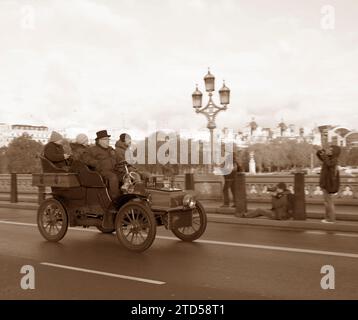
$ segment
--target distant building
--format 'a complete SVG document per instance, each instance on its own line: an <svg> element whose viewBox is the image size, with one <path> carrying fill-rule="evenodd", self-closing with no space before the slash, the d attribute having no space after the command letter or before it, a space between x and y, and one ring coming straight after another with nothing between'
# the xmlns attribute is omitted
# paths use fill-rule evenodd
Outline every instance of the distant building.
<svg viewBox="0 0 358 320"><path fill-rule="evenodd" d="M336 145L343 147L347 147L349 148L358 146L358 131L352 130L343 126L331 126L328 131L328 143Z"/></svg>
<svg viewBox="0 0 358 320"><path fill-rule="evenodd" d="M0 123L0 147L7 146L12 140L21 136L26 133L34 140L43 143L41 144L46 144L51 134L52 130L45 126L38 126L23 124L16 124L12 125ZM64 130L54 129L65 137L67 136Z"/></svg>
<svg viewBox="0 0 358 320"><path fill-rule="evenodd" d="M19 137L25 133L26 133L34 140L40 142L44 144L48 141L50 134L49 128L44 126L38 126L28 125L14 124L16 125L11 125L10 136L11 140L15 138Z"/></svg>
<svg viewBox="0 0 358 320"><path fill-rule="evenodd" d="M261 127L252 117L252 121L245 127L234 135L234 139L236 143L241 146L246 146L257 143L267 143L273 140L295 140L301 142L305 141L305 142L319 145L321 142L319 130L317 128L297 127L296 125L292 124L287 125L282 119L280 123L279 122L275 128Z"/></svg>

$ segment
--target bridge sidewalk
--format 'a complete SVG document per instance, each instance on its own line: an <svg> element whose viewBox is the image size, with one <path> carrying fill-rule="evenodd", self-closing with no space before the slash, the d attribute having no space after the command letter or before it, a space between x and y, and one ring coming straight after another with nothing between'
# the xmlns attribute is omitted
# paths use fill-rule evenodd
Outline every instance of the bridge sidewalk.
<svg viewBox="0 0 358 320"><path fill-rule="evenodd" d="M358 206L348 205L336 205L336 216L337 220L352 221L358 221ZM202 201L208 213L224 214L235 215L235 208L231 207L227 207L223 208L222 203L214 201ZM323 203L321 204L306 204L306 214L307 218L318 219L324 219L324 207ZM270 209L270 204L266 203L248 203L248 210L252 210L257 208Z"/></svg>
<svg viewBox="0 0 358 320"><path fill-rule="evenodd" d="M229 207L221 208L222 203L210 201L204 201L203 204L208 215L208 220L212 222L226 223L272 227L293 229L316 230L332 231L351 232L358 232L358 206L337 206L336 209L337 210L336 215L337 221L333 224L322 223L321 221L324 217L324 205L306 205L306 220L286 220L282 221L269 219L267 217L247 218L240 218L235 216L235 208ZM248 203L248 210L259 208L269 209L271 207L267 204L261 203Z"/></svg>

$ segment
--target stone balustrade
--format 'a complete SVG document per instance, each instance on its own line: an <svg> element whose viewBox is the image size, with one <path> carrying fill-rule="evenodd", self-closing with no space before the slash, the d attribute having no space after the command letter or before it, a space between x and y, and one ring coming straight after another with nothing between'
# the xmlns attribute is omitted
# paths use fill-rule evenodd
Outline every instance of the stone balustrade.
<svg viewBox="0 0 358 320"><path fill-rule="evenodd" d="M246 174L246 190L248 201L261 201L266 202L270 201L270 194L267 189L274 186L280 182L285 182L289 190L293 193L294 183L294 175L268 174L256 174L254 175ZM195 190L198 194L199 199L206 200L211 200L222 201L222 191L224 183L224 177L219 176L204 174L202 175L194 175L195 185ZM337 203L358 205L358 176L341 176L341 187L339 192L335 196ZM306 202L309 203L322 202L322 191L319 186L319 175L305 175L305 186ZM185 182L184 175L177 175L174 180L174 186L184 188ZM168 185L169 181L164 179L163 176L157 176L157 181L167 183Z"/></svg>
<svg viewBox="0 0 358 320"><path fill-rule="evenodd" d="M277 175L247 175L246 179L247 185L247 196L249 200L270 199L270 194L267 190L267 188L271 187L280 182L285 182L289 190L293 193L294 184L293 186L294 175ZM339 192L334 195L337 203L358 204L358 177L348 176L341 176L341 187ZM322 202L322 191L319 186L319 175L305 175L305 196L307 204L308 203Z"/></svg>

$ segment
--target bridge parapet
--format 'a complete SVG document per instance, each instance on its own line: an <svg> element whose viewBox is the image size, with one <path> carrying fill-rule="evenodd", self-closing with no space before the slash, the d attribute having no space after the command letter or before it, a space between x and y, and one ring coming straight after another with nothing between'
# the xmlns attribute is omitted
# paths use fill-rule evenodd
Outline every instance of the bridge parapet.
<svg viewBox="0 0 358 320"><path fill-rule="evenodd" d="M248 201L254 201L263 202L270 201L270 193L266 190L280 182L285 182L293 193L294 175L268 174L258 174L254 175L246 174L246 188ZM224 182L224 177L205 174L198 174L194 176L194 184L195 190L198 194L198 198L202 200L209 200L222 201L222 190ZM339 192L335 196L337 204L358 205L358 176L345 176L341 175L341 187ZM319 175L305 175L305 194L307 203L314 203L322 201L322 191L319 187ZM32 185L32 178L31 174L17 174L18 194L38 194L38 189ZM5 194L9 194L11 190L11 178L10 174L0 174L0 193ZM184 175L178 175L174 177L174 186L184 188L185 184L185 180ZM161 175L157 175L157 181L165 184L170 183Z"/></svg>
<svg viewBox="0 0 358 320"><path fill-rule="evenodd" d="M254 175L246 174L246 181L247 199L252 201L256 200L269 201L271 196L267 189L274 186L279 182L285 182L289 190L293 193L294 191L294 175L266 174L258 174ZM213 200L222 201L222 190L224 182L224 178L220 176L208 175L195 175L194 178L195 189L198 193L199 197L204 200ZM337 203L348 204L354 204L358 205L358 176L341 176L341 187L339 192L333 196L336 198ZM305 192L306 202L310 203L321 202L322 200L322 191L319 186L319 175L305 175ZM178 176L175 181L177 182L177 186L182 187L184 186L184 176Z"/></svg>

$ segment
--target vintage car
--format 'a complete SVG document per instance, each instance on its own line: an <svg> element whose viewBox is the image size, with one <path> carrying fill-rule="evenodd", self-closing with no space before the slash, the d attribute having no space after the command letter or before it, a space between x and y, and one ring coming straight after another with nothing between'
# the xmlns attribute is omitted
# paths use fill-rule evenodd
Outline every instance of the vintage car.
<svg viewBox="0 0 358 320"><path fill-rule="evenodd" d="M32 181L34 186L39 186L39 191L44 193L43 200L38 209L37 222L40 233L46 240L54 242L60 241L66 234L68 226L72 227L81 226L86 228L94 226L104 233L110 233L115 232L120 243L129 250L140 252L149 248L155 239L157 226L163 226L167 229L172 231L175 236L184 241L193 241L197 239L204 233L207 223L206 213L200 202L195 200L194 194L180 189L169 187L159 187L154 183L146 184L136 176L134 172L129 172L126 166L127 173L124 177L129 184L129 188L113 201L109 196L106 184L100 175L83 164L76 168L76 173L67 172L63 169L58 168L45 158L41 157L43 173L33 174ZM102 227L103 215L109 211L113 218L113 228L106 229ZM44 191L51 188L50 194Z"/></svg>

